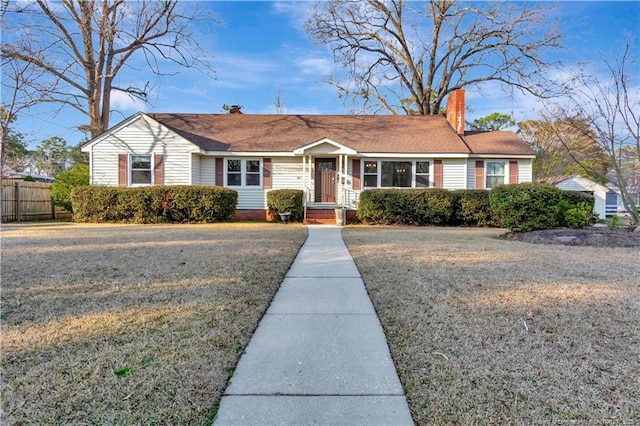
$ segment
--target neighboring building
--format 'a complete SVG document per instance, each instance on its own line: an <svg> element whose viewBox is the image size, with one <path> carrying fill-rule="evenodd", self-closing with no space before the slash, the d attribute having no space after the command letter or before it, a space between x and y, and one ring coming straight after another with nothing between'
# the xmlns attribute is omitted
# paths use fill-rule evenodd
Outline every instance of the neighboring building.
<svg viewBox="0 0 640 426"><path fill-rule="evenodd" d="M563 190L577 191L586 192L594 195L595 200L594 207L594 212L598 214L599 218L603 219L607 217L618 213L619 196L616 192L606 187L580 175L573 174L573 175L562 176L554 180L553 185Z"/></svg>
<svg viewBox="0 0 640 426"><path fill-rule="evenodd" d="M231 188L238 191L238 218L262 219L266 217L266 194L269 190L285 188L304 190L307 208L356 207L360 191L371 188L405 188L488 189L500 184L532 181L532 160L535 156L531 148L511 131L464 132L464 90L458 90L450 95L447 104L447 116L349 115L244 115L235 107L230 114L153 114L137 113L84 145L81 151L89 153L92 185L130 186L151 185L217 185Z"/></svg>
<svg viewBox="0 0 640 426"><path fill-rule="evenodd" d="M6 169L2 176L2 180L23 180L30 176L37 182L44 183L51 183L55 181L55 178L49 176L45 176L34 173L22 172L18 172L10 169Z"/></svg>

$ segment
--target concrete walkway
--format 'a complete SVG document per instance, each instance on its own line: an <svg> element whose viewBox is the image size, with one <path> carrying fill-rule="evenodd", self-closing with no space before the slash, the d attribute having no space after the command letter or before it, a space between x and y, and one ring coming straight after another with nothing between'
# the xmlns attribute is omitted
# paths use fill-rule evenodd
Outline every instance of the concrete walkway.
<svg viewBox="0 0 640 426"><path fill-rule="evenodd" d="M240 360L223 397L214 425L413 425L405 396L390 356L383 331L354 262L342 239L340 226L308 226L308 237Z"/></svg>

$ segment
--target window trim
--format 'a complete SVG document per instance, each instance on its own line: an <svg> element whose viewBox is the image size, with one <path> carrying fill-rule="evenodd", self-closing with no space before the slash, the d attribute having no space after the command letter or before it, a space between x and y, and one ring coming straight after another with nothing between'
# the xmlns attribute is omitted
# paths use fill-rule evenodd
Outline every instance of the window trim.
<svg viewBox="0 0 640 426"><path fill-rule="evenodd" d="M363 160L362 162L361 169L363 170L362 175L362 183L361 185L362 189L369 188L380 188L380 178L381 180L380 171L380 166L379 161L375 160ZM366 185L367 181L366 176L376 176L376 187L371 187ZM373 173L366 173L366 163L376 163L376 170L375 174Z"/></svg>
<svg viewBox="0 0 640 426"><path fill-rule="evenodd" d="M499 163L503 165L503 173L502 177L503 179L501 184L508 184L509 170L509 160L485 160L484 167L484 189L489 190L496 187L494 186L488 186L488 177L499 176L501 175L489 175L488 170L489 170L488 165L490 163ZM496 186L500 185L500 184L496 185Z"/></svg>
<svg viewBox="0 0 640 426"><path fill-rule="evenodd" d="M132 154L130 153L128 157L128 162L127 166L128 172L128 186L135 187L154 186L154 154ZM148 169L150 173L150 183L133 183L133 157L149 157L150 168ZM148 170L146 169L134 169L137 170Z"/></svg>
<svg viewBox="0 0 640 426"><path fill-rule="evenodd" d="M233 157L231 158L225 158L223 171L224 183L225 187L233 188L262 189L264 184L263 179L263 158L237 158ZM241 165L240 167L241 185L229 185L228 180L228 176L229 172L228 167L229 161L234 160L240 161ZM247 174L258 175L259 177L259 185L247 185ZM258 161L258 172L247 172L247 161ZM237 173L236 171L231 173Z"/></svg>
<svg viewBox="0 0 640 426"><path fill-rule="evenodd" d="M432 172L433 160L415 160L413 166L414 172L412 178L412 187L417 189L428 188L432 188L435 186L432 179ZM428 169L427 173L418 173L418 168L417 163L421 163L423 162L428 163ZM425 187L421 186L417 186L417 176L427 176L427 186Z"/></svg>
<svg viewBox="0 0 640 426"><path fill-rule="evenodd" d="M362 176L362 190L369 189L419 189L434 188L433 171L434 160L432 158L426 159L412 159L392 158L390 159L379 159L377 160L363 159L361 164ZM386 187L381 186L382 182L382 162L402 162L411 163L411 186L407 187ZM420 173L421 176L428 175L428 187L420 187L416 186L417 166L417 162L426 162L429 164L428 173ZM369 186L366 185L366 176L373 176L373 173L366 173L365 163L372 162L377 164L376 174L377 178L375 187Z"/></svg>

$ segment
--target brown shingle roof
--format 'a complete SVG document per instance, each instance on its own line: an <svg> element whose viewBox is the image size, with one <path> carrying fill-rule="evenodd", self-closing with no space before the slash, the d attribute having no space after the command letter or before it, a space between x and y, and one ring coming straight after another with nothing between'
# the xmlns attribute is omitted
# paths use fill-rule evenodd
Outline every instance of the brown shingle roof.
<svg viewBox="0 0 640 426"><path fill-rule="evenodd" d="M159 113L148 115L162 124L203 149L209 151L250 152L288 152L323 139L327 138L359 152L370 153L445 153L466 154L470 153L469 147L453 130L443 116L393 116L335 115L263 115L241 114L181 114ZM516 144L507 153L531 153L530 148L524 152L521 145L525 145L515 134L508 132L514 137L496 139L507 148L510 143ZM481 153L481 148L477 142L474 152Z"/></svg>
<svg viewBox="0 0 640 426"><path fill-rule="evenodd" d="M535 153L528 144L527 144L512 131L490 131L486 132L466 132L463 138L473 153L478 154L494 154L517 155L535 155Z"/></svg>

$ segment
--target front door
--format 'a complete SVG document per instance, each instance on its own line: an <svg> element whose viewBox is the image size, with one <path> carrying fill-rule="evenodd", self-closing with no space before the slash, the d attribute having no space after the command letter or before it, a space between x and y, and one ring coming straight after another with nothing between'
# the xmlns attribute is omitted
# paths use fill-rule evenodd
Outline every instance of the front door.
<svg viewBox="0 0 640 426"><path fill-rule="evenodd" d="M336 158L325 159L319 158L315 160L315 202L332 203L336 203Z"/></svg>

